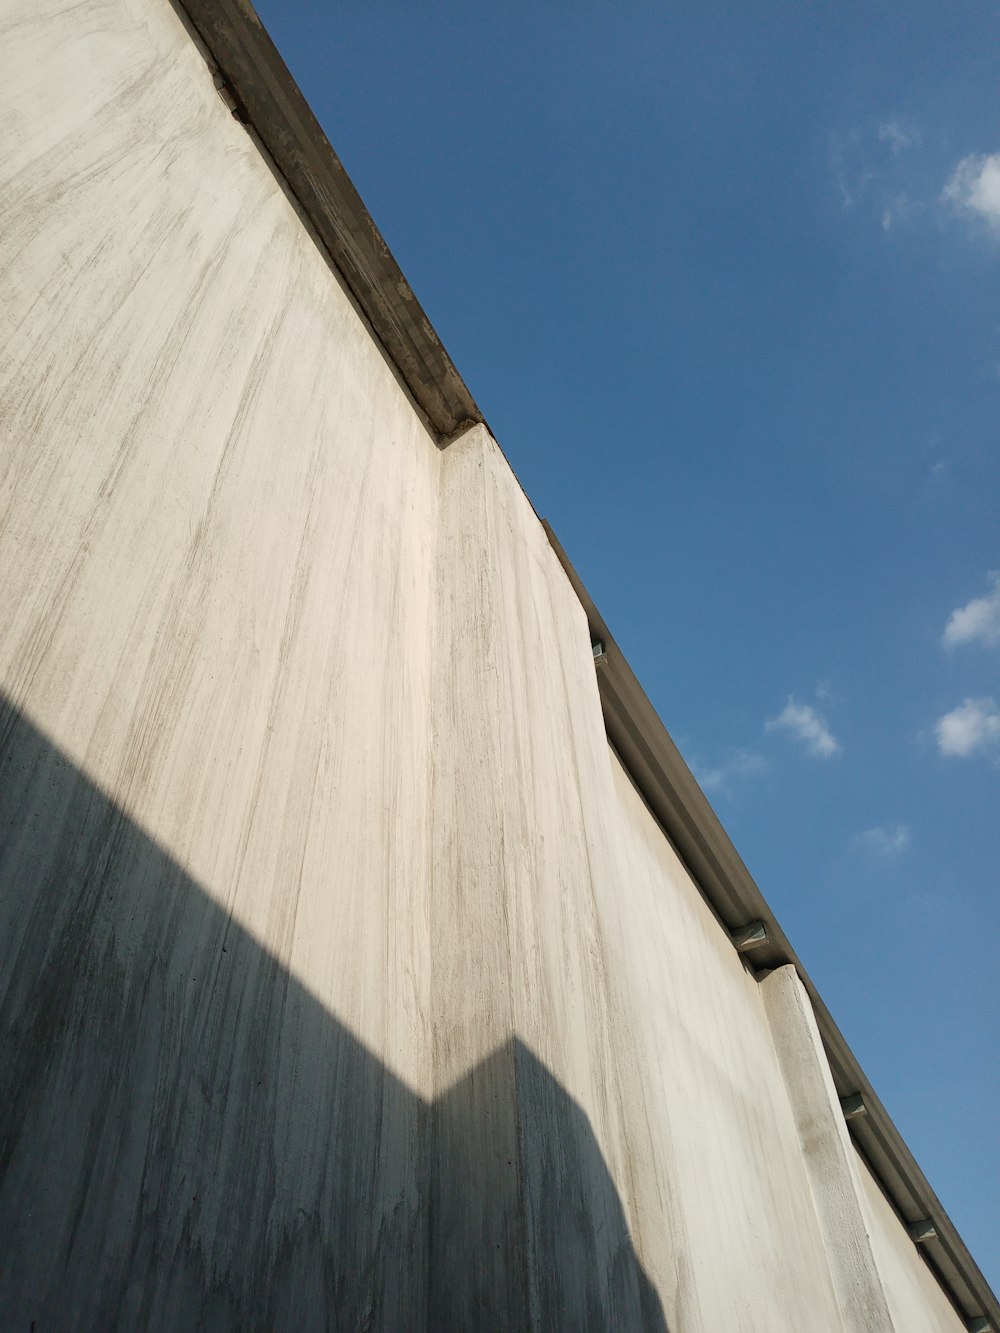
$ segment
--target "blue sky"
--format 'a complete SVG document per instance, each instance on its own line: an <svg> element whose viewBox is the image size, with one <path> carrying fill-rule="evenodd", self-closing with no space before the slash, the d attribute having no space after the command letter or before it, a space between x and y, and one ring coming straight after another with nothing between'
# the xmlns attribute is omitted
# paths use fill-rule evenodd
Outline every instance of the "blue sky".
<svg viewBox="0 0 1000 1333"><path fill-rule="evenodd" d="M1000 12L994 3L785 5L353 4L259 0L258 9L539 512L548 518L924 1170L995 1289L1000 1288L1000 986L1000 576L1000 172Z"/></svg>

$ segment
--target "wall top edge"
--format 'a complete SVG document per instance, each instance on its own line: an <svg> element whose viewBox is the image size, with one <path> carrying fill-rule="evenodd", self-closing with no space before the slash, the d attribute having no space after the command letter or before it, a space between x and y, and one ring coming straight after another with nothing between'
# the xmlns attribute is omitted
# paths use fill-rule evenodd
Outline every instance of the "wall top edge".
<svg viewBox="0 0 1000 1333"><path fill-rule="evenodd" d="M483 422L481 413L300 90L248 0L170 0L199 39L216 68L216 82L234 117L253 131L286 184L399 375L440 439L455 434L463 425Z"/></svg>
<svg viewBox="0 0 1000 1333"><path fill-rule="evenodd" d="M992 1329L1000 1333L1000 1304L870 1083L725 830L627 662L548 522L542 521L546 534L586 613L592 642L601 646L597 676L607 735L637 788L693 876L695 882L723 927L733 933L753 922L763 922L767 940L747 955L756 973L792 963L809 994L839 1096L847 1098L859 1094L865 1112L847 1120L852 1138L904 1224L933 1217L937 1238L922 1243L921 1249L955 1307L968 1320L986 1316Z"/></svg>

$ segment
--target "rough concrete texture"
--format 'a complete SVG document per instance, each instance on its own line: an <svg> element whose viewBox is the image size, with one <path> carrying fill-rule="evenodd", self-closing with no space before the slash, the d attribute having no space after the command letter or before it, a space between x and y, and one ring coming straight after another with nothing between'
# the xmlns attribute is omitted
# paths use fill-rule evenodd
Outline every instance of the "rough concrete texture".
<svg viewBox="0 0 1000 1333"><path fill-rule="evenodd" d="M0 45L0 102L7 148L0 167L0 925L0 1320L2 1328L643 1329L674 1332L841 1330L825 1211L815 1206L793 1082L785 1085L760 991L606 743L585 616L527 501L487 431L477 427L441 453L245 130L226 111L203 60L169 5L152 0L10 0ZM904 1235L891 1216L879 1220L876 1246L896 1308L921 1299L926 1272L906 1269Z"/></svg>
<svg viewBox="0 0 1000 1333"><path fill-rule="evenodd" d="M624 1093L629 1112L629 1136L644 1163L637 1173L639 1232L659 1289L667 1295L669 1326L680 1329L841 1329L840 1321L788 1097L772 1044L760 991L616 759L612 756L613 791L605 808L616 815L613 845L617 874L606 905L608 969L622 998L628 1074Z"/></svg>
<svg viewBox="0 0 1000 1333"><path fill-rule="evenodd" d="M955 1310L922 1257L919 1247L913 1243L863 1159L855 1152L855 1167L865 1202L869 1234L895 1328L906 1333L966 1333L967 1324Z"/></svg>
<svg viewBox="0 0 1000 1333"><path fill-rule="evenodd" d="M0 870L0 1093L0 1328L324 1327L332 1310L343 1327L405 1327L426 1292L426 1099L430 1091L428 879L432 597L439 452L243 128L227 114L203 60L165 3L45 4L6 5L0 75L7 149L2 159L0 309L0 683L5 701Z"/></svg>
<svg viewBox="0 0 1000 1333"><path fill-rule="evenodd" d="M785 965L766 976L760 985L778 1059L790 1097L812 1192L823 1228L834 1285L846 1327L891 1333L893 1324L872 1249L860 1182L855 1167L856 1158L823 1049L810 1001L793 967Z"/></svg>

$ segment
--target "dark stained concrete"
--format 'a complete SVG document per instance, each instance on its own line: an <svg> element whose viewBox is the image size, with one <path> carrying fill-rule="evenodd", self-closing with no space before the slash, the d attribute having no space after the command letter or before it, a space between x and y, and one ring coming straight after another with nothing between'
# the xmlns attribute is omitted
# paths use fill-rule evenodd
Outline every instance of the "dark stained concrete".
<svg viewBox="0 0 1000 1333"><path fill-rule="evenodd" d="M584 1114L520 1042L507 1044L430 1105L405 1087L139 828L8 703L0 701L0 1325L4 1330L123 1329L642 1329L667 1333L662 1308L633 1250L621 1206ZM526 1197L549 1200L543 1217L526 1214ZM598 1255L611 1252L613 1272L597 1272ZM594 1246L600 1228L614 1239Z"/></svg>

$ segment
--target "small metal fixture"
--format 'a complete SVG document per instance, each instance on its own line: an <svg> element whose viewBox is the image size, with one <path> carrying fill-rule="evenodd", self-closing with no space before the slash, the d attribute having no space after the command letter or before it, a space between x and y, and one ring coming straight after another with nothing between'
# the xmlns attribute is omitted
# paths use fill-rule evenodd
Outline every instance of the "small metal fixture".
<svg viewBox="0 0 1000 1333"><path fill-rule="evenodd" d="M769 942L766 928L763 922L757 920L730 932L731 940L739 953L748 952Z"/></svg>
<svg viewBox="0 0 1000 1333"><path fill-rule="evenodd" d="M248 116L245 107L237 96L233 88L226 80L220 71L216 71L213 79L214 85L220 97L233 117L242 124L248 123Z"/></svg>
<svg viewBox="0 0 1000 1333"><path fill-rule="evenodd" d="M598 640L592 643L593 656L596 667L600 668L606 665L607 661L607 656L605 646L603 641Z"/></svg>
<svg viewBox="0 0 1000 1333"><path fill-rule="evenodd" d="M849 1121L855 1118L867 1115L867 1109L861 1092L857 1092L841 1098L841 1105L845 1119Z"/></svg>
<svg viewBox="0 0 1000 1333"><path fill-rule="evenodd" d="M929 1217L906 1225L908 1232L912 1240L918 1244L937 1239L937 1232L933 1222Z"/></svg>

